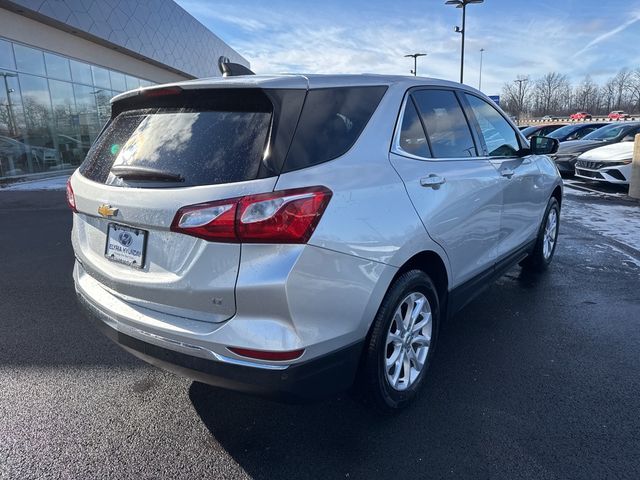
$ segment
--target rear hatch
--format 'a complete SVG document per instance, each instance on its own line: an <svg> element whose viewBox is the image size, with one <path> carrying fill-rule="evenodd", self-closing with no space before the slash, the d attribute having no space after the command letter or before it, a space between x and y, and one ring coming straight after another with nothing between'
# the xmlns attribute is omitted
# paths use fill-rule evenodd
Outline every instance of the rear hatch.
<svg viewBox="0 0 640 480"><path fill-rule="evenodd" d="M112 119L91 149L85 161L71 179L76 208L72 238L77 258L85 273L97 280L106 291L126 302L160 312L203 321L220 322L232 317L236 311L234 290L240 262L240 243L213 242L171 231L172 222L179 209L185 206L272 191L291 140L305 95L305 89L265 89L252 87L248 88L183 89L178 87L152 89L114 102Z"/></svg>

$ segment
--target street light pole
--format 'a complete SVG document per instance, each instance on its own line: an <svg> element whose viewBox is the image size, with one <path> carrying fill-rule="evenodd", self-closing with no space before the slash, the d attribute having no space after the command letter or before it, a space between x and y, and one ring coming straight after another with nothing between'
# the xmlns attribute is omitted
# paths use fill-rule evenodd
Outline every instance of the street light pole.
<svg viewBox="0 0 640 480"><path fill-rule="evenodd" d="M460 74L460 83L463 83L464 75L464 53L465 49L466 17L466 6L469 4L479 4L484 2L484 0L448 0L444 3L447 5L453 5L457 8L462 8L462 28L456 26L454 31L461 34L461 51Z"/></svg>
<svg viewBox="0 0 640 480"><path fill-rule="evenodd" d="M13 107L10 94L15 90L9 88L7 77L17 77L17 74L13 73L5 72L0 72L0 76L2 76L4 80L4 84L7 98L7 102L9 135L15 135L15 122L13 116Z"/></svg>
<svg viewBox="0 0 640 480"><path fill-rule="evenodd" d="M482 48L480 50L480 60L479 79L479 85L478 90L480 90L481 92L482 86L482 75L483 57L483 53L485 50L486 49Z"/></svg>
<svg viewBox="0 0 640 480"><path fill-rule="evenodd" d="M524 83L528 82L528 78L519 78L515 80L514 79L514 83L518 83L518 113L517 120L520 121L520 117L522 109L523 101L523 93L522 95L523 83Z"/></svg>
<svg viewBox="0 0 640 480"><path fill-rule="evenodd" d="M414 69L410 72L415 76L417 76L417 58L422 56L426 56L428 54L424 53L415 53L413 54L408 54L404 56L407 58L413 58L414 60Z"/></svg>

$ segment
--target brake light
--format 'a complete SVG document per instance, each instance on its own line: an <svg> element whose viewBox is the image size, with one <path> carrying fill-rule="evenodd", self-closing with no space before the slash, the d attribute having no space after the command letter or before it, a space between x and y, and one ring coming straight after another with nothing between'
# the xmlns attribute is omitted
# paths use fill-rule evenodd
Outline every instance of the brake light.
<svg viewBox="0 0 640 480"><path fill-rule="evenodd" d="M256 359L274 361L280 361L293 360L301 357L304 352L304 349L300 349L291 351L272 351L256 350L233 347L226 347L232 352L238 355L245 357Z"/></svg>
<svg viewBox="0 0 640 480"><path fill-rule="evenodd" d="M333 193L325 187L311 187L274 192L188 206L179 209L171 225L171 230L205 239L210 241L256 243L287 243L302 244L308 241L316 227Z"/></svg>
<svg viewBox="0 0 640 480"><path fill-rule="evenodd" d="M69 207L75 212L77 212L75 197L71 184L71 180L70 177L67 181L66 186L66 199Z"/></svg>

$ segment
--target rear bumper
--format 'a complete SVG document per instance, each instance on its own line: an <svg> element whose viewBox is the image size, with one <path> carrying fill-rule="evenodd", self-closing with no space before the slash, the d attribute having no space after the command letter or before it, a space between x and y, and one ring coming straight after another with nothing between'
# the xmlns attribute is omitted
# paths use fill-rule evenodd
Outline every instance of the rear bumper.
<svg viewBox="0 0 640 480"><path fill-rule="evenodd" d="M364 342L359 342L305 362L287 365L269 366L272 368L228 358L209 359L160 346L121 332L114 328L111 316L99 310L78 291L78 298L88 315L105 335L135 356L155 366L194 380L230 390L257 395L282 401L294 402L307 401L325 398L347 389L353 384L358 368Z"/></svg>

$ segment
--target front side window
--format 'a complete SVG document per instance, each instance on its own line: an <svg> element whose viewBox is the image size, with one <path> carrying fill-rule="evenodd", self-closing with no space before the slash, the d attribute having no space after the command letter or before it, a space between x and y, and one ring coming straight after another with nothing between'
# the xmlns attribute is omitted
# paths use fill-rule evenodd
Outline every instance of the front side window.
<svg viewBox="0 0 640 480"><path fill-rule="evenodd" d="M453 91L443 90L421 90L412 94L426 129L430 143L433 156L437 158L461 158L477 156L473 138L468 124L461 107Z"/></svg>
<svg viewBox="0 0 640 480"><path fill-rule="evenodd" d="M473 95L465 94L478 123L488 151L488 155L492 157L508 157L515 156L520 149L520 147L514 130L504 118L493 106L481 99Z"/></svg>

